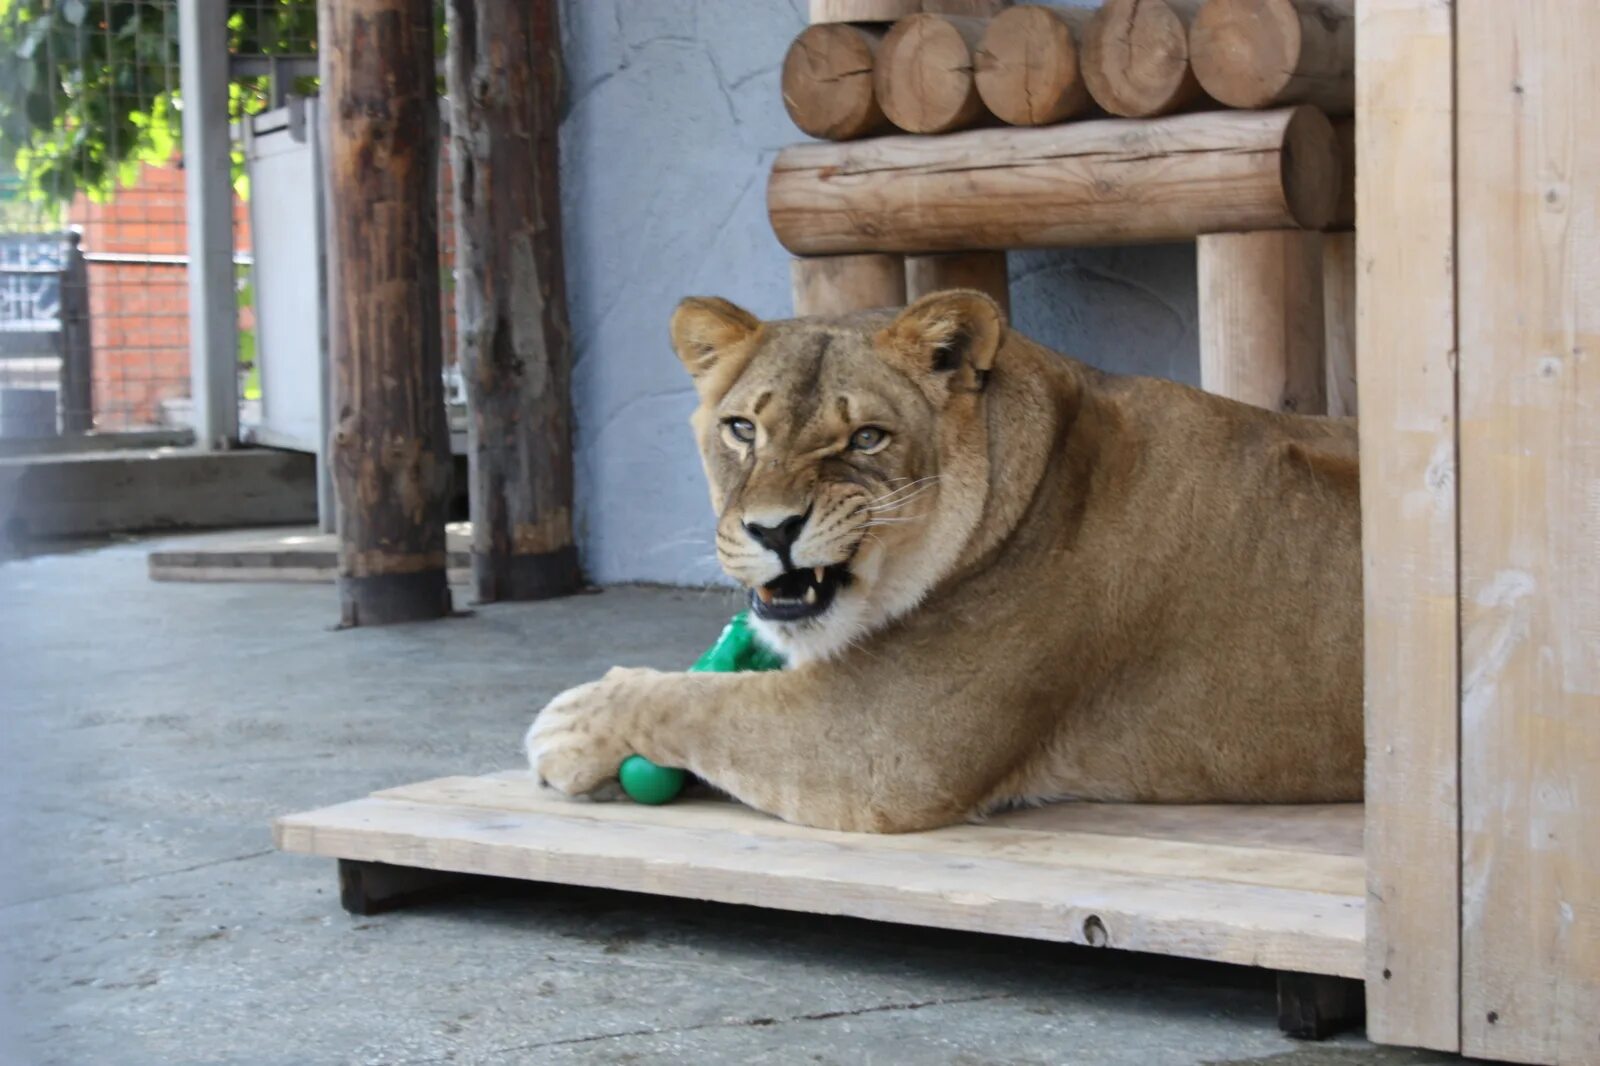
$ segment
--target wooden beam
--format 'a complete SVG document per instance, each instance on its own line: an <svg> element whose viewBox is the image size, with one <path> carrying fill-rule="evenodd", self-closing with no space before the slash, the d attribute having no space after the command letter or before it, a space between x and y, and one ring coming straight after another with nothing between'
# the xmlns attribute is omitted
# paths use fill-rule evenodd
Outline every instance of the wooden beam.
<svg viewBox="0 0 1600 1066"><path fill-rule="evenodd" d="M1357 141L1361 159L1356 196L1363 224L1357 235L1358 362L1365 613L1365 681L1368 890L1367 957L1368 1033L1374 1041L1455 1050L1458 1045L1460 899L1458 815L1455 283L1452 9L1431 0L1364 0L1358 19Z"/></svg>
<svg viewBox="0 0 1600 1066"><path fill-rule="evenodd" d="M1575 1064L1600 1062L1600 144L1592 130L1600 77L1592 45L1600 36L1600 6L1577 0L1461 0L1455 6L1456 50L1461 599L1462 1053L1521 1062Z"/></svg>
<svg viewBox="0 0 1600 1066"><path fill-rule="evenodd" d="M882 307L897 307L906 304L906 276L903 258L895 255L864 254L858 255L797 258L791 261L791 273L795 316L832 315Z"/></svg>
<svg viewBox="0 0 1600 1066"><path fill-rule="evenodd" d="M319 48L327 120L330 334L335 418L331 454L338 501L341 618L345 626L442 618L451 611L445 576L445 518L451 462L443 392L436 189L439 125L431 0L321 0Z"/></svg>
<svg viewBox="0 0 1600 1066"><path fill-rule="evenodd" d="M1025 126L1046 125L1077 116L1089 108L1091 102L1080 65L1078 41L1092 14L1087 9L1063 9L1030 4L1006 9L989 22L974 54L975 78L978 91L987 110L1008 124Z"/></svg>
<svg viewBox="0 0 1600 1066"><path fill-rule="evenodd" d="M572 593L583 584L574 540L570 386L572 355L564 276L559 173L560 38L556 0L450 0L448 77L452 104L451 149L455 182L457 345L469 408L468 449L475 596L479 602L540 599Z"/></svg>
<svg viewBox="0 0 1600 1066"><path fill-rule="evenodd" d="M885 31L878 27L831 23L809 26L794 39L786 53L780 74L783 103L793 123L809 136L831 140L848 140L888 131L891 127L876 99L873 83L874 60Z"/></svg>
<svg viewBox="0 0 1600 1066"><path fill-rule="evenodd" d="M1353 232L1325 233L1322 240L1322 283L1324 310L1327 413L1333 416L1354 416L1358 414L1356 272L1356 237Z"/></svg>
<svg viewBox="0 0 1600 1066"><path fill-rule="evenodd" d="M1130 118L1153 117L1170 113L1203 102L1203 94L1192 70L1189 30L1203 0L1107 0L1095 11L1082 40L1082 60L1086 84L1094 100L1110 114Z"/></svg>
<svg viewBox="0 0 1600 1066"><path fill-rule="evenodd" d="M906 302L910 303L930 293L945 289L962 288L978 290L992 297L1009 317L1010 305L1006 254L1001 251L953 253L906 257Z"/></svg>
<svg viewBox="0 0 1600 1066"><path fill-rule="evenodd" d="M1007 6L1011 0L809 0L809 21L814 24L823 23L888 23L921 12L974 16L990 15Z"/></svg>
<svg viewBox="0 0 1600 1066"><path fill-rule="evenodd" d="M1251 233L1205 235L1197 241L1201 386L1204 390L1268 409L1301 414L1326 413L1321 234L1297 229Z"/></svg>
<svg viewBox="0 0 1600 1066"><path fill-rule="evenodd" d="M1189 39L1194 72L1206 94L1231 107L1258 108L1307 103L1339 116L1353 111L1355 87L1354 0L1208 0L1194 20Z"/></svg>
<svg viewBox="0 0 1600 1066"><path fill-rule="evenodd" d="M889 121L905 132L924 134L945 133L973 126L989 116L976 86L974 54L987 23L981 19L933 14L916 14L896 22L881 43L873 67L873 83L878 102Z"/></svg>
<svg viewBox="0 0 1600 1066"><path fill-rule="evenodd" d="M780 241L796 255L1017 249L1189 239L1205 232L1324 227L1333 215L1338 183L1332 126L1312 107L1265 112L1216 112L1146 120L1094 120L1053 127L976 130L937 138L893 137L849 144L801 144L780 151L768 185L769 218Z"/></svg>

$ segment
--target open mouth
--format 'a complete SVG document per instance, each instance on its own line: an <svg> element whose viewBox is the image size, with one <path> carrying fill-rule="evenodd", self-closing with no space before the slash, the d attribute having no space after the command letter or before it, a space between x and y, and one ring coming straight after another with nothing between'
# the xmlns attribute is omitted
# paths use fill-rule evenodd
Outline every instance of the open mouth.
<svg viewBox="0 0 1600 1066"><path fill-rule="evenodd" d="M775 621L797 621L821 615L830 607L839 589L848 586L851 576L847 565L835 565L824 567L790 570L771 582L750 590L750 607L759 618Z"/></svg>

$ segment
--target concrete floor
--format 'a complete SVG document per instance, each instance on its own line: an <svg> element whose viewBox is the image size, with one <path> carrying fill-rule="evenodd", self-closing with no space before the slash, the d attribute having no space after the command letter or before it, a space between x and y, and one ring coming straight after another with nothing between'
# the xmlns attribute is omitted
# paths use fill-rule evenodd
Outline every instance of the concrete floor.
<svg viewBox="0 0 1600 1066"><path fill-rule="evenodd" d="M337 633L331 587L153 584L145 578L144 545L124 545L0 564L0 666L6 774L0 785L5 874L0 890L0 1061L6 1064L331 1063L1079 1063L1097 1066L1262 1062L1296 1066L1449 1062L1447 1057L1374 1048L1353 1037L1321 1046L1292 1043L1275 1031L1270 978L1261 972L859 922L556 887L518 886L375 918L352 918L338 907L332 862L274 853L267 828L273 815L349 799L387 785L514 765L528 716L552 694L619 662L667 667L689 662L725 621L731 605L725 594L627 588L540 605L495 606L449 622Z"/></svg>

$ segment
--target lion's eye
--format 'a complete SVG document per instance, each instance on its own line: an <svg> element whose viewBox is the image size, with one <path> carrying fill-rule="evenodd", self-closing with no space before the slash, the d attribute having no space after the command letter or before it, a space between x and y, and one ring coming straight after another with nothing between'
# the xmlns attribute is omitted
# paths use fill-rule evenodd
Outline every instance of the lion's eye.
<svg viewBox="0 0 1600 1066"><path fill-rule="evenodd" d="M889 439L889 433L878 427L868 426L855 430L850 439L850 448L855 451L866 453L876 452L886 445Z"/></svg>
<svg viewBox="0 0 1600 1066"><path fill-rule="evenodd" d="M755 425L750 420L741 418L729 418L724 423L727 431L732 438L742 443L751 443L755 440L756 434Z"/></svg>

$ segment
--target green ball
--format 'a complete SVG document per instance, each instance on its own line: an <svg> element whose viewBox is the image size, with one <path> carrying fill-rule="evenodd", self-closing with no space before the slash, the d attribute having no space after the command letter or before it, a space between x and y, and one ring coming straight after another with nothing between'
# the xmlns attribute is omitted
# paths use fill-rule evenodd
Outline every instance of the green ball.
<svg viewBox="0 0 1600 1066"><path fill-rule="evenodd" d="M687 775L685 770L659 766L639 755L630 755L622 763L618 770L619 781L624 792L637 803L648 805L660 805L669 802L677 796L684 786Z"/></svg>

